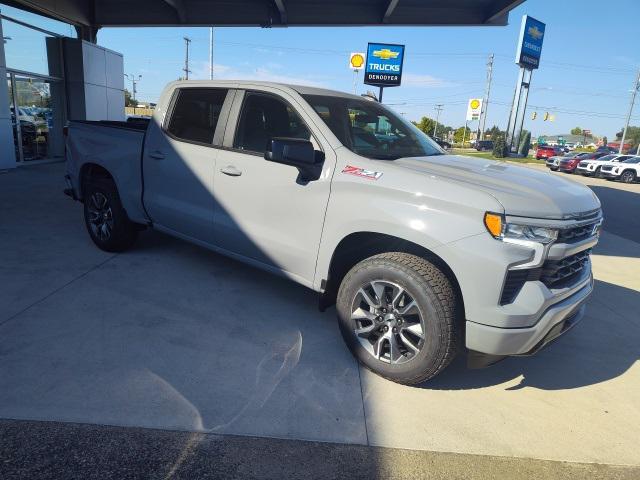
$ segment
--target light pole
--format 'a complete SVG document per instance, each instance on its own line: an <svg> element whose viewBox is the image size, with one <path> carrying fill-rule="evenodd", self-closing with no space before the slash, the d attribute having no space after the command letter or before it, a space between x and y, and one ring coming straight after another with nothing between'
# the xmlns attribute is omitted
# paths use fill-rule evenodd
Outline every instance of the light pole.
<svg viewBox="0 0 640 480"><path fill-rule="evenodd" d="M132 82L132 100L135 104L136 102L136 96L137 90L136 86L139 81L141 80L142 76L138 74L137 78L132 74L126 74L125 72L124 76Z"/></svg>
<svg viewBox="0 0 640 480"><path fill-rule="evenodd" d="M434 128L434 135L433 133L434 138L436 137L437 133L437 127L438 125L440 112L442 111L444 104L438 104L434 107L437 112L436 121Z"/></svg>
<svg viewBox="0 0 640 480"><path fill-rule="evenodd" d="M621 154L623 153L623 148L630 120L634 106L636 94L640 88L640 69L634 86L632 93L630 105L626 121L625 126L620 144L619 151L618 153Z"/></svg>

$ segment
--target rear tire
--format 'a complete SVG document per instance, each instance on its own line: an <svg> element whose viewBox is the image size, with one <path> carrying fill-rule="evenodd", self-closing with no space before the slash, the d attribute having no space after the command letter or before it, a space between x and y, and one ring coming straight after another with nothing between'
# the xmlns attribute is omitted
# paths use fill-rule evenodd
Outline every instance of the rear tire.
<svg viewBox="0 0 640 480"><path fill-rule="evenodd" d="M130 221L121 203L115 183L111 179L99 179L87 180L83 188L85 226L94 243L101 249L108 252L123 252L133 245L137 237L138 229L134 223Z"/></svg>
<svg viewBox="0 0 640 480"><path fill-rule="evenodd" d="M550 167L550 170L553 171L558 171L558 167Z"/></svg>
<svg viewBox="0 0 640 480"><path fill-rule="evenodd" d="M353 355L367 368L380 376L401 384L414 385L434 377L448 365L458 352L462 327L457 322L457 300L455 291L446 275L433 264L418 256L397 252L377 255L364 260L353 267L344 278L340 286L336 303L341 333Z"/></svg>

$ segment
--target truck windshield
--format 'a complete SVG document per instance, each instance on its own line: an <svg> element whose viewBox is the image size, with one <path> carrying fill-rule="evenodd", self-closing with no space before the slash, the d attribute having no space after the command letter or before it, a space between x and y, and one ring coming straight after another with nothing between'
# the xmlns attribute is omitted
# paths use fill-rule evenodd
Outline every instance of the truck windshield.
<svg viewBox="0 0 640 480"><path fill-rule="evenodd" d="M403 157L417 157L437 155L441 155L446 153L440 146L412 124L398 116L390 110L376 102L368 100L345 97L318 95L302 95L313 108L345 147L357 154L374 159L392 160Z"/></svg>

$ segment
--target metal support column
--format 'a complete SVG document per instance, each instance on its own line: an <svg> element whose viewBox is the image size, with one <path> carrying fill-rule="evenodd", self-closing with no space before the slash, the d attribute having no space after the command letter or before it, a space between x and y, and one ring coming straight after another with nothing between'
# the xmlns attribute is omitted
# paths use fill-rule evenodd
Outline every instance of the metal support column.
<svg viewBox="0 0 640 480"><path fill-rule="evenodd" d="M15 151L13 133L12 120L10 106L6 65L4 49L4 39L2 31L2 22L0 19L0 170L5 169L14 168L16 165ZM16 123L19 124L16 115Z"/></svg>

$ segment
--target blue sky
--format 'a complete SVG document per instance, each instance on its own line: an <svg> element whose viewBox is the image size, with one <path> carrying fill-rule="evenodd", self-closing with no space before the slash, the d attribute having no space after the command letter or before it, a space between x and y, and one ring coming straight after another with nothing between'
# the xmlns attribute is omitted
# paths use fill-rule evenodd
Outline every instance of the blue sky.
<svg viewBox="0 0 640 480"><path fill-rule="evenodd" d="M610 139L622 128L628 107L631 89L640 64L640 43L637 36L640 0L616 0L605 4L596 0L570 1L528 0L510 14L510 24L506 27L434 27L308 28L215 28L214 78L257 79L316 85L347 91L353 91L353 73L347 67L349 52L366 50L367 41L406 44L403 83L401 87L385 89L384 101L411 120L425 115L435 117L434 104L444 104L441 120L448 125L463 126L468 98L483 96L485 85L487 55L495 53L493 84L487 126L496 124L505 129L518 71L514 58L521 16L526 13L547 24L540 70L534 72L525 127L536 135L564 133L576 126L591 129L595 135L607 135ZM181 76L184 62L184 35L192 39L190 54L192 78L208 78L208 28L104 28L98 34L98 44L125 54L125 72L144 76L138 86L138 99L150 101L156 100L165 83ZM39 21L40 25L69 35L69 27L49 21ZM2 7L3 13L23 18L28 16L13 9ZM632 124L640 125L640 106L635 106ZM555 122L542 122L545 111L555 114ZM363 86L360 72L358 94L372 87ZM531 120L532 111L538 111L537 120Z"/></svg>

